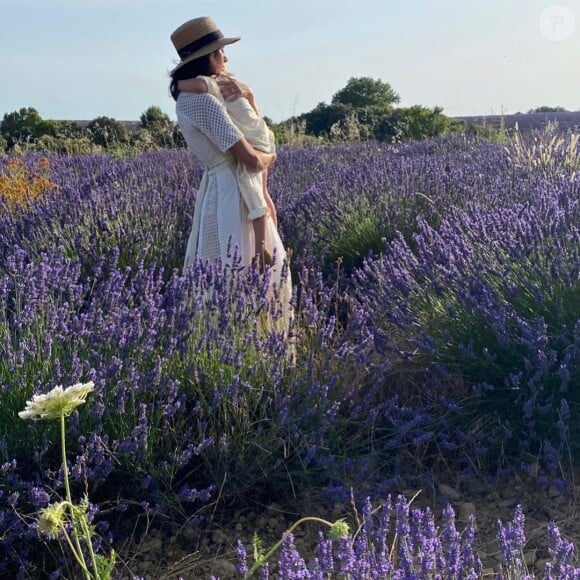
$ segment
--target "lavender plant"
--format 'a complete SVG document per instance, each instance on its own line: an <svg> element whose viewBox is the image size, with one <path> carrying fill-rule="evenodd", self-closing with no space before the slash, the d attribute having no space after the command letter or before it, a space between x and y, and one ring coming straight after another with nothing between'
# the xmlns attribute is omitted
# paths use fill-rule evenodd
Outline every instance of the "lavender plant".
<svg viewBox="0 0 580 580"><path fill-rule="evenodd" d="M441 525L437 526L430 508L411 508L412 501L400 495L393 500L389 495L386 500L375 506L367 499L362 508L361 518L356 514L358 523L353 534L348 533L348 527L342 527L339 534L325 536L320 532L313 554L308 557L297 549L291 530L284 532L280 541L264 556L259 540L254 539L254 564L250 567L245 545L239 540L237 546L238 571L245 578L270 578L270 571L282 580L323 580L329 578L339 578L343 580L404 579L430 580L436 578L462 579L476 580L487 576L475 551L475 522L471 517L462 532L457 530L454 510L448 505L441 513ZM533 577L524 564L523 549L525 544L524 515L518 506L510 523L499 521L497 539L504 561L493 577L498 579L524 579ZM546 564L544 576L546 580L556 578L573 580L580 577L580 568L575 566L575 550L572 544L562 538L556 526L550 526L550 559ZM266 561L279 546L280 550L276 563Z"/></svg>
<svg viewBox="0 0 580 580"><path fill-rule="evenodd" d="M63 485L61 474L53 472L55 429L25 429L16 411L46 386L85 379L94 381L93 404L85 415L71 414L67 423L72 491L88 483L99 506L91 507L98 532L113 543L142 512L163 521L187 519L215 499L217 488L233 502L260 488L271 498L313 488L326 490L328 496L382 494L402 474L419 479L429 461L494 471L496 458L518 465L523 451L534 454L547 472L558 474L565 454L576 455L579 370L578 269L579 179L573 172L541 172L527 164L513 164L502 146L451 136L392 146L373 143L281 149L271 185L286 246L294 250L291 272L296 289L295 361L289 361L282 333L262 334L259 322L265 311L276 317L260 275L198 263L182 276L181 263L201 169L186 151L148 153L131 160L99 155L68 157L49 155L49 181L56 186L19 216L0 211L0 399L4 412L0 418L0 536L0 572L17 576L34 567L35 535L13 512L32 513L47 505L48 489ZM21 162L33 169L36 156L27 153ZM333 264L343 257L338 275Z"/></svg>

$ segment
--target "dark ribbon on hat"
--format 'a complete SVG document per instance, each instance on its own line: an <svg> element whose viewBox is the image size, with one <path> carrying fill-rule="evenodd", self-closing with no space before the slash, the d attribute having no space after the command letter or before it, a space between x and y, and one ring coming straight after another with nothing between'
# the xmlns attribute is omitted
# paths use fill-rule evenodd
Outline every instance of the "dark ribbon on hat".
<svg viewBox="0 0 580 580"><path fill-rule="evenodd" d="M207 34L183 47L177 51L180 57L183 59L190 55L194 53L198 50L211 43L224 37L220 30L216 30Z"/></svg>

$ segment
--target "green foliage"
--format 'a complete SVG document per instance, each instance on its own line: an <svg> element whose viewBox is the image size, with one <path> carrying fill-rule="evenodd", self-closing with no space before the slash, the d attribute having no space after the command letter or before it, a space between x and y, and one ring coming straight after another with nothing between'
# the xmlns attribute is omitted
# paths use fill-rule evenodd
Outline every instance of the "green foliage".
<svg viewBox="0 0 580 580"><path fill-rule="evenodd" d="M340 262L346 271L350 271L355 267L360 267L365 257L371 254L378 254L383 250L384 244L382 239L385 234L384 229L383 218L380 213L376 211L376 207L368 198L360 197L354 202L342 205L340 204L336 211L340 212L342 217L340 221L321 219L318 230L318 241L316 250L325 257L324 263L326 272L330 271L335 263Z"/></svg>
<svg viewBox="0 0 580 580"><path fill-rule="evenodd" d="M318 143L320 138L306 132L306 124L305 120L299 121L295 118L270 126L275 136L277 145L299 146L310 145Z"/></svg>
<svg viewBox="0 0 580 580"><path fill-rule="evenodd" d="M85 133L75 137L67 137L48 135L43 135L36 139L28 142L19 142L14 145L12 152L19 153L23 153L28 151L39 152L52 152L64 155L92 154L105 152L105 147L95 144L88 135L89 134Z"/></svg>
<svg viewBox="0 0 580 580"><path fill-rule="evenodd" d="M86 128L74 121L43 120L36 109L29 107L11 113L5 114L0 129L0 151L25 152L23 151L54 152L69 155L109 151L117 155L133 154L141 151L185 146L181 133L166 115L157 107L151 107L141 115L141 131L130 134L123 124L110 117L98 117L91 121Z"/></svg>
<svg viewBox="0 0 580 580"><path fill-rule="evenodd" d="M345 127L355 121L357 126L357 132L350 131L350 136L366 139L374 139L384 142L398 142L404 140L417 140L429 138L449 131L460 130L463 125L444 115L441 108L437 107L430 109L419 105L406 108L393 108L387 105L373 105L360 110L353 109L333 124L328 131L331 135L333 127L337 125ZM350 141L359 139L351 137Z"/></svg>
<svg viewBox="0 0 580 580"><path fill-rule="evenodd" d="M88 124L87 129L94 144L107 148L111 147L128 142L128 132L122 124L114 119L106 116L102 116L94 119Z"/></svg>
<svg viewBox="0 0 580 580"><path fill-rule="evenodd" d="M400 131L403 139L418 140L433 137L446 132L459 129L461 125L443 114L443 109L440 107L429 108L417 105L406 108L396 109L395 114L396 124Z"/></svg>
<svg viewBox="0 0 580 580"><path fill-rule="evenodd" d="M179 126L175 125L172 131L172 138L173 146L176 148L185 148L186 144L183 136L179 128Z"/></svg>
<svg viewBox="0 0 580 580"><path fill-rule="evenodd" d="M400 98L388 83L368 77L353 78L348 81L346 86L334 95L330 104L321 102L312 110L280 125L288 128L288 124L304 123L305 133L314 137L327 139L331 141L351 141L365 139L374 139L385 142L397 142L403 140L413 140L429 138L448 131L459 130L464 126L460 123L453 120L443 114L443 109L439 107L429 108L418 105L406 108L394 108L393 105L399 102Z"/></svg>
<svg viewBox="0 0 580 580"><path fill-rule="evenodd" d="M53 152L65 155L104 153L104 147L97 145L84 133L76 137L64 137L60 136L44 135L35 140L24 147L20 147L20 151Z"/></svg>
<svg viewBox="0 0 580 580"><path fill-rule="evenodd" d="M30 142L43 135L47 134L52 135L55 131L54 122L44 121L36 109L30 107L26 107L14 112L5 114L0 127L0 133L4 138L7 144L7 149L12 149L16 144Z"/></svg>
<svg viewBox="0 0 580 580"><path fill-rule="evenodd" d="M544 113L563 112L569 112L564 107L558 106L539 106L528 111L528 114Z"/></svg>
<svg viewBox="0 0 580 580"><path fill-rule="evenodd" d="M345 119L353 110L351 106L339 103L329 105L325 103L319 103L313 110L290 120L290 122L299 123L304 122L306 134L312 135L316 137L328 136L333 125Z"/></svg>
<svg viewBox="0 0 580 580"><path fill-rule="evenodd" d="M52 121L54 124L55 132L55 136L60 139L72 139L81 138L86 136L86 132L82 125L77 122L73 121Z"/></svg>
<svg viewBox="0 0 580 580"><path fill-rule="evenodd" d="M329 135L332 142L349 142L374 139L392 142L397 140L392 138L384 139L378 136L381 133L377 130L385 120L392 118L393 110L390 106L377 105L366 107L362 109L353 109L330 127Z"/></svg>
<svg viewBox="0 0 580 580"><path fill-rule="evenodd" d="M276 138L278 145L303 145L323 142L348 142L373 139L385 142L398 142L405 139L422 139L466 127L446 117L438 106L432 109L420 106L398 109L392 107L401 99L388 83L369 77L351 77L345 86L334 94L330 104L321 102L312 110L276 124L270 119L266 119ZM150 106L140 115L138 131L129 132L121 122L106 116L97 117L85 128L72 121L46 121L31 107L5 115L0 131L0 150L35 151L52 151L65 154L89 153L107 151L117 156L132 155L140 152L168 148L185 148L186 144L179 128L159 106Z"/></svg>
<svg viewBox="0 0 580 580"><path fill-rule="evenodd" d="M152 130L160 128L169 128L173 125L168 115L162 112L160 108L156 106L150 106L140 117L140 124L142 128Z"/></svg>
<svg viewBox="0 0 580 580"><path fill-rule="evenodd" d="M391 111L386 111L381 115L377 115L373 121L371 126L374 138L379 141L389 143L396 143L401 141L405 137L403 128L400 123L399 115L396 110L389 110Z"/></svg>
<svg viewBox="0 0 580 580"><path fill-rule="evenodd" d="M384 82L379 79L374 79L370 77L351 77L346 86L333 95L331 105L343 105L357 109L361 109L367 107L377 107L392 106L400 101L400 97L392 88L389 84Z"/></svg>
<svg viewBox="0 0 580 580"><path fill-rule="evenodd" d="M65 121L43 120L34 108L24 108L19 111L5 115L0 130L0 151L25 152L23 151L53 152L70 155L85 153L95 153L104 151L102 147L93 143L85 129L78 123L74 121Z"/></svg>
<svg viewBox="0 0 580 580"><path fill-rule="evenodd" d="M150 106L140 117L140 125L143 131L148 133L141 136L141 142L145 142L149 137L154 145L160 148L170 147L174 147L174 124L169 117L158 106Z"/></svg>
<svg viewBox="0 0 580 580"><path fill-rule="evenodd" d="M508 140L508 132L502 119L499 128L489 124L483 123L468 123L464 121L460 121L454 120L457 130L469 137L481 138L492 143L505 144Z"/></svg>

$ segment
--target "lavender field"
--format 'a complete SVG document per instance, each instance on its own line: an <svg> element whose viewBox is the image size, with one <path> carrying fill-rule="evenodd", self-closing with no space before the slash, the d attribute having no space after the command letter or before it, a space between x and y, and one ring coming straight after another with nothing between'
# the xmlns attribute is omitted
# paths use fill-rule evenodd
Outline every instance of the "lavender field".
<svg viewBox="0 0 580 580"><path fill-rule="evenodd" d="M473 528L458 533L449 510L439 531L428 512L412 512L398 499L376 511L369 506L387 498L402 480L420 487L428 475L437 471L495 479L517 472L532 478L539 489L554 485L564 494L574 494L573 472L580 456L580 153L574 136L496 144L453 135L422 142L397 144L359 143L282 149L271 177L271 194L277 206L281 236L292 253L290 270L295 290L294 358L282 333L263 331L263 318L278 316L263 276L197 263L183 276L181 266L202 169L185 150L160 151L125 160L105 155L67 157L49 154L44 176L51 185L30 204L0 204L0 576L15 578L73 577L71 558L39 530L33 515L63 493L58 425L24 421L18 415L32 395L90 380L96 388L67 421L67 449L73 497L88 495L95 549L106 553L146 527L202 526L214 509L239 508L250 498L272 503L310 493L323 505L353 500L365 517L361 533L334 542L321 538L314 564L307 567L286 535L281 556L268 564L284 578L479 578L482 569L470 545ZM574 549L553 526L546 552L545 578L579 578ZM510 579L529 577L521 558L520 513L497 534ZM40 156L28 154L20 158L31 176ZM397 520L398 548L388 530L388 519ZM249 570L240 546L240 577ZM0 156L3 173L13 160Z"/></svg>

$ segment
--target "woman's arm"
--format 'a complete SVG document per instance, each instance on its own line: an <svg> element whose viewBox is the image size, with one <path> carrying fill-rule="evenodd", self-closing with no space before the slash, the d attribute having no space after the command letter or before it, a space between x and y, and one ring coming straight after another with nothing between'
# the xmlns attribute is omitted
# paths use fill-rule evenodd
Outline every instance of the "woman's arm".
<svg viewBox="0 0 580 580"><path fill-rule="evenodd" d="M258 150L252 147L250 143L244 138L240 138L230 149L233 155L244 165L251 171L256 172L260 172L267 169L276 161L277 157L275 153L270 154Z"/></svg>
<svg viewBox="0 0 580 580"><path fill-rule="evenodd" d="M251 171L258 172L270 167L276 159L276 155L263 152L253 148L245 138L240 130L231 120L224 105L209 93L198 95L186 95L185 99L180 99L177 104L177 113L180 123L187 122L199 130L223 153L229 150L236 159Z"/></svg>

